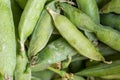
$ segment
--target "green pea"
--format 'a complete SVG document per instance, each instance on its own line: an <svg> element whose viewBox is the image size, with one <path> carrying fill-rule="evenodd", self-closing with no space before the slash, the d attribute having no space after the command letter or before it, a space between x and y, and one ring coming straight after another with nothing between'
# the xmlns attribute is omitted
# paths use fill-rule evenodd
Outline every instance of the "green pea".
<svg viewBox="0 0 120 80"><path fill-rule="evenodd" d="M2 76L3 74L3 78L6 80L8 78L11 80L13 80L13 74L15 69L16 61L16 46L15 35L15 31L14 26L12 13L11 9L11 5L10 0L0 0L0 20L1 18L0 23L0 72Z"/></svg>
<svg viewBox="0 0 120 80"><path fill-rule="evenodd" d="M84 29L90 31L90 32L94 32L96 35L98 39L99 40L104 43L111 47L112 48L118 51L120 51L120 37L119 39L120 35L120 31L119 33L118 31L113 29L109 27L106 27L102 25L94 23L90 18L89 16L88 16L84 13L78 9L68 4L64 3L59 3L60 8L61 7L65 14L68 18L69 20L70 18L71 22L79 28L83 29L84 31Z"/></svg>
<svg viewBox="0 0 120 80"><path fill-rule="evenodd" d="M112 64L100 64L96 66L93 66L85 69L77 73L76 74L76 75L87 76L105 76L109 75L118 74L120 73L120 60L115 60L117 61L113 61Z"/></svg>
<svg viewBox="0 0 120 80"><path fill-rule="evenodd" d="M101 54L97 51L90 41L82 34L83 33L79 31L66 17L55 12L50 9L48 9L48 10L52 17L56 28L62 36L62 37L66 39L66 40L74 49L78 51L79 54L80 52L80 54L93 60L102 61L104 61L104 59Z"/></svg>
<svg viewBox="0 0 120 80"><path fill-rule="evenodd" d="M16 1L23 10L28 0L16 0Z"/></svg>
<svg viewBox="0 0 120 80"><path fill-rule="evenodd" d="M30 36L33 31L36 24L41 13L44 6L46 2L46 0L28 0L28 1L22 14L21 17L19 24L18 30L20 39L20 41L22 49L23 51L23 47L24 43L28 37L29 36Z"/></svg>
<svg viewBox="0 0 120 80"><path fill-rule="evenodd" d="M102 13L107 13L114 12L120 14L120 8L119 3L120 5L120 0L112 0L104 6L102 8L100 11Z"/></svg>
<svg viewBox="0 0 120 80"><path fill-rule="evenodd" d="M120 15L118 15L110 13L111 14L101 14L100 19L101 17L101 24L108 26L110 26L118 30L120 30Z"/></svg>
<svg viewBox="0 0 120 80"><path fill-rule="evenodd" d="M38 53L38 57L36 63L37 64L31 63L31 67L32 71L40 71L48 68L50 65L64 60L67 59L68 56L72 56L77 54L77 53L66 41L62 38L60 38L56 40L47 45L43 50ZM33 62L35 62L34 60Z"/></svg>

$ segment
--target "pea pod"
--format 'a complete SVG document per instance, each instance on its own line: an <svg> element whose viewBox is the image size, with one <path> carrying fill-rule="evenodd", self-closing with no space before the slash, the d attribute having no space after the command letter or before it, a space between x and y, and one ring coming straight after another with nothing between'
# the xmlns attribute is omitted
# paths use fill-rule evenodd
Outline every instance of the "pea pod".
<svg viewBox="0 0 120 80"><path fill-rule="evenodd" d="M66 17L55 12L50 9L48 9L48 10L52 17L56 28L62 36L63 37L65 38L70 45L78 51L79 54L80 52L80 54L93 60L101 61L105 61L101 54L97 51L90 41L82 34L83 33L79 31ZM72 38L71 35L74 35Z"/></svg>
<svg viewBox="0 0 120 80"><path fill-rule="evenodd" d="M102 76L103 79L120 79L120 74L116 74L114 75Z"/></svg>
<svg viewBox="0 0 120 80"><path fill-rule="evenodd" d="M77 52L62 38L60 38L56 40L47 45L46 48L44 48L40 53L39 51L37 63L35 65L31 65L32 72L33 71L40 71L48 68L51 64L59 62L64 60L67 59L68 56L71 56L76 55Z"/></svg>
<svg viewBox="0 0 120 80"><path fill-rule="evenodd" d="M16 61L16 46L15 35L15 31L14 26L12 13L11 9L11 5L10 0L0 0L0 20L1 18L0 23L0 72L4 79L5 80L9 78L11 80L13 80L13 74L15 69Z"/></svg>
<svg viewBox="0 0 120 80"><path fill-rule="evenodd" d="M120 14L120 8L119 3L120 5L120 0L112 0L104 6L102 8L100 11L102 13L107 13L114 12Z"/></svg>
<svg viewBox="0 0 120 80"><path fill-rule="evenodd" d="M33 33L32 36L29 47L28 52L28 54L29 58L35 55L44 48L48 41L51 35L53 30L53 26L51 20L51 18L49 14L46 10L43 10L43 11L39 20Z"/></svg>
<svg viewBox="0 0 120 80"><path fill-rule="evenodd" d="M19 24L18 30L20 39L21 47L23 48L24 43L28 37L29 36L30 36L33 31L34 28L36 24L41 13L43 8L46 1L47 0L28 0L28 1L22 14L21 17Z"/></svg>
<svg viewBox="0 0 120 80"><path fill-rule="evenodd" d="M31 70L29 66L28 65L28 59L26 55L26 52L24 51L21 52L21 50L18 54L17 52L17 62L15 72L15 80L31 80Z"/></svg>
<svg viewBox="0 0 120 80"><path fill-rule="evenodd" d="M111 14L101 14L100 19L101 17L101 24L108 26L110 26L120 31L120 15L118 15L110 13Z"/></svg>
<svg viewBox="0 0 120 80"><path fill-rule="evenodd" d="M76 0L77 2L78 8L89 16L90 16L92 20L96 23L100 23L99 13L96 1L94 0ZM85 31L84 31L86 36L87 36L90 41L94 43L95 42L94 46L95 45L98 45L95 43L98 43L97 40L96 36L92 33Z"/></svg>
<svg viewBox="0 0 120 80"><path fill-rule="evenodd" d="M72 75L74 76L70 79L68 80L86 80L84 78L76 75Z"/></svg>
<svg viewBox="0 0 120 80"><path fill-rule="evenodd" d="M120 73L120 60L116 60L118 61L113 61L113 63L111 64L99 64L99 65L87 68L77 73L76 74L76 75L87 76L104 76L116 74Z"/></svg>
<svg viewBox="0 0 120 80"><path fill-rule="evenodd" d="M76 0L77 2L77 4L81 11L82 11L87 14L87 15L91 17L92 20L96 23L100 23L99 11L98 10L97 4L95 0Z"/></svg>
<svg viewBox="0 0 120 80"><path fill-rule="evenodd" d="M68 4L64 3L59 3L60 8L61 7L65 14L68 18L69 19L70 19L73 24L82 29L84 29L95 33L98 39L102 42L106 44L112 48L118 51L120 51L120 37L119 39L120 35L120 32L117 31L109 27L106 27L102 25L94 23L90 18L89 16L88 16L84 13L78 9ZM73 12L75 13L72 13Z"/></svg>
<svg viewBox="0 0 120 80"><path fill-rule="evenodd" d="M16 1L23 10L28 0L16 0Z"/></svg>

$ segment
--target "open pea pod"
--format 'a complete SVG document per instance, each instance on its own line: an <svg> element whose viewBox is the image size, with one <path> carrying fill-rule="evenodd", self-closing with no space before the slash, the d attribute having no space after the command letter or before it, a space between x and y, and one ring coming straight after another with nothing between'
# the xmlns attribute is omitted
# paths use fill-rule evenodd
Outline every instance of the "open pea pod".
<svg viewBox="0 0 120 80"><path fill-rule="evenodd" d="M100 19L101 23L101 24L112 27L120 31L120 15L112 14L114 13L111 13L107 14L101 14L100 18L101 20Z"/></svg>
<svg viewBox="0 0 120 80"><path fill-rule="evenodd" d="M95 33L98 39L99 40L104 43L111 47L112 48L118 51L120 51L120 37L119 39L120 35L120 31L119 33L118 31L113 29L109 27L106 27L102 25L94 23L91 18L84 13L78 9L66 3L59 3L60 8L61 7L68 19L70 19L71 22L79 28L84 30L84 29ZM72 13L73 12L75 13Z"/></svg>
<svg viewBox="0 0 120 80"><path fill-rule="evenodd" d="M56 40L47 45L40 53L39 51L38 57L37 64L31 65L32 72L33 71L40 71L48 68L51 64L59 62L64 60L67 59L68 56L71 56L76 55L77 52L62 38L60 38Z"/></svg>
<svg viewBox="0 0 120 80"><path fill-rule="evenodd" d="M0 0L0 20L1 18L0 23L0 71L1 75L3 75L4 80L7 80L9 78L11 80L13 80L13 74L15 69L16 63L16 48L15 33L15 28L14 26L12 13L11 8L11 1L9 0Z"/></svg>
<svg viewBox="0 0 120 80"><path fill-rule="evenodd" d="M118 14L120 14L120 7L119 3L120 5L120 0L111 0L111 1L101 8L100 12L103 13L107 13L114 12Z"/></svg>
<svg viewBox="0 0 120 80"><path fill-rule="evenodd" d="M120 72L120 60L115 60L117 61L113 61L112 64L98 64L100 65L90 67L85 69L81 71L76 73L76 75L85 76L105 76L110 75L119 74Z"/></svg>

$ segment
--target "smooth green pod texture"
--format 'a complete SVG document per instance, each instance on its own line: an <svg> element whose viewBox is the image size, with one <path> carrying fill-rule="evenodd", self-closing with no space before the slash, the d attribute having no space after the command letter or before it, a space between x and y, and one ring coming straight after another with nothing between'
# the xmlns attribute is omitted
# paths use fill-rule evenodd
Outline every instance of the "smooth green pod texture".
<svg viewBox="0 0 120 80"><path fill-rule="evenodd" d="M87 76L103 76L116 74L120 73L120 60L116 60L118 61L113 61L112 64L102 64L95 66L90 67L83 70L77 73L76 74L76 75Z"/></svg>
<svg viewBox="0 0 120 80"><path fill-rule="evenodd" d="M102 13L107 13L114 12L120 14L120 0L112 0L104 6L102 8L100 11Z"/></svg>
<svg viewBox="0 0 120 80"><path fill-rule="evenodd" d="M51 80L54 74L54 72L47 70L42 70L44 71L40 71L34 72L33 71L32 76L38 78L42 80Z"/></svg>
<svg viewBox="0 0 120 80"><path fill-rule="evenodd" d="M32 71L40 71L45 69L49 67L51 64L59 62L64 60L68 58L68 56L72 56L77 54L77 53L66 41L62 38L60 38L56 40L47 45L46 48L44 48L40 53L39 51L38 59L38 63L34 65L31 66Z"/></svg>
<svg viewBox="0 0 120 80"><path fill-rule="evenodd" d="M76 0L78 7L78 8L89 16L90 16L92 20L96 23L100 23L99 13L96 1L94 0ZM84 32L85 34L91 42L92 42L94 43L92 44L97 45L97 44L94 44L95 41L97 43L97 39L95 35L92 33L85 31Z"/></svg>
<svg viewBox="0 0 120 80"><path fill-rule="evenodd" d="M28 0L16 0L16 1L23 10Z"/></svg>
<svg viewBox="0 0 120 80"><path fill-rule="evenodd" d="M94 23L90 18L89 16L88 16L78 9L68 4L64 3L59 3L60 8L61 7L65 14L68 18L69 20L70 18L71 22L79 28L88 30L89 31L94 32L99 40L104 43L111 47L112 48L118 51L120 51L120 37L119 39L120 35L120 32L116 31L118 30L111 29L113 28L103 26L99 24Z"/></svg>
<svg viewBox="0 0 120 80"><path fill-rule="evenodd" d="M26 5L24 10L21 16L21 19L20 20L18 29L20 40L21 45L23 45L26 40L28 36L30 36L33 31L34 28L36 24L41 13L43 8L46 1L47 0L29 0Z"/></svg>
<svg viewBox="0 0 120 80"><path fill-rule="evenodd" d="M21 50L18 54L17 52L17 62L15 72L15 80L31 80L31 70L29 66L28 65L28 59L26 55L26 52L25 51L21 52Z"/></svg>
<svg viewBox="0 0 120 80"><path fill-rule="evenodd" d="M68 80L85 80L83 77L75 75L72 75L74 76L70 79Z"/></svg>
<svg viewBox="0 0 120 80"><path fill-rule="evenodd" d="M101 14L100 18L101 20L100 19L101 23L102 24L108 26L110 26L120 31L120 15L118 15L110 13L111 14Z"/></svg>
<svg viewBox="0 0 120 80"><path fill-rule="evenodd" d="M77 4L81 11L82 11L87 14L87 15L91 17L92 20L96 23L100 23L99 11L98 10L97 4L95 0L76 0L77 2Z"/></svg>
<svg viewBox="0 0 120 80"><path fill-rule="evenodd" d="M105 76L102 76L103 79L120 79L120 73L118 74Z"/></svg>
<svg viewBox="0 0 120 80"><path fill-rule="evenodd" d="M16 46L15 35L15 31L14 26L12 13L11 9L11 5L10 0L0 0L0 20L1 18L0 23L0 70L1 76L2 74L5 80L8 78L10 79L8 80L13 80L13 75L16 63Z"/></svg>
<svg viewBox="0 0 120 80"><path fill-rule="evenodd" d="M75 48L78 52L79 53L84 56L89 58L93 60L102 61L104 61L104 59L101 54L97 51L90 41L82 34L83 33L79 31L66 17L57 13L52 11L53 10L49 10L50 13L52 17L56 28L59 32L67 41L71 46ZM73 35L75 36L72 36Z"/></svg>
<svg viewBox="0 0 120 80"><path fill-rule="evenodd" d="M30 44L28 50L28 54L29 58L35 55L45 47L53 31L53 26L51 17L47 11L45 10L43 10L43 11L38 22L34 31L33 32L32 37L30 41Z"/></svg>

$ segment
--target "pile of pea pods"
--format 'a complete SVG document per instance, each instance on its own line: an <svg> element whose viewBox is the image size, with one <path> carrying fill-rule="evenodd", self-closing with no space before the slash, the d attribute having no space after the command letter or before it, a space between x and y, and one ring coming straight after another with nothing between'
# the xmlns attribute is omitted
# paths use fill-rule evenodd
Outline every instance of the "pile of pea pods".
<svg viewBox="0 0 120 80"><path fill-rule="evenodd" d="M0 80L120 80L120 0L0 0Z"/></svg>

